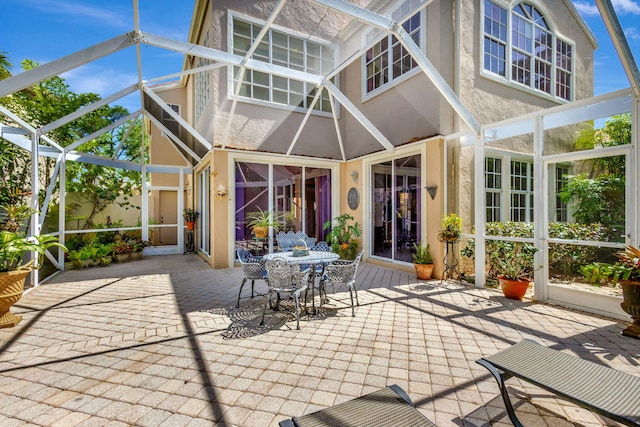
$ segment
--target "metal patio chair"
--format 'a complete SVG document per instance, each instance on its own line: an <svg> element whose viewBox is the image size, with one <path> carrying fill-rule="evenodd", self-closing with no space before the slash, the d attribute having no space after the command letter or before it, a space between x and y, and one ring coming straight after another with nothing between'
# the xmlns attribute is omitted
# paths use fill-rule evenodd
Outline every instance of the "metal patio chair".
<svg viewBox="0 0 640 427"><path fill-rule="evenodd" d="M359 307L359 303L355 283L357 270L364 251L361 251L353 261L347 260L338 260L333 262L325 267L324 274L320 281L319 287L320 291L320 304L327 300L326 286L330 284L335 292L335 284L347 286L350 295L352 311L352 316L355 317L354 294L356 303Z"/></svg>
<svg viewBox="0 0 640 427"><path fill-rule="evenodd" d="M238 260L239 260L243 269L244 276L239 290L236 308L239 307L243 287L248 280L251 280L251 299L255 296L254 286L256 280L266 280L266 271L264 267L264 260L259 256L253 256L249 250L238 247L236 251Z"/></svg>
<svg viewBox="0 0 640 427"><path fill-rule="evenodd" d="M311 270L308 269L301 271L297 264L289 264L283 257L276 257L265 262L265 268L267 273L268 295L263 311L262 319L260 324L263 325L267 306L270 304L274 295L278 301L281 293L288 293L293 297L295 306L296 326L299 331L300 327L299 321L300 317L300 298L302 293L306 291ZM304 304L306 309L306 300ZM276 308L279 303L276 302Z"/></svg>

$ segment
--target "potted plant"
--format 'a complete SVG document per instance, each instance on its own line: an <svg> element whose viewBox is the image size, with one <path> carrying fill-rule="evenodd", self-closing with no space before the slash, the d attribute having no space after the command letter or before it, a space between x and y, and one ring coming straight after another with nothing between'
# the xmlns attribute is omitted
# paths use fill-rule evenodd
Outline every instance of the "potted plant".
<svg viewBox="0 0 640 427"><path fill-rule="evenodd" d="M622 288L623 296L623 300L621 304L621 308L632 317L632 322L622 333L623 335L635 338L640 338L640 250L632 246L627 246L624 250L614 254L619 260L616 266L616 276Z"/></svg>
<svg viewBox="0 0 640 427"><path fill-rule="evenodd" d="M538 251L531 243L500 241L497 245L496 251L489 254L491 258L491 263L495 266L499 283L505 296L510 299L521 300L524 296L531 283L534 271L542 267L535 267L534 254Z"/></svg>
<svg viewBox="0 0 640 427"><path fill-rule="evenodd" d="M244 218L248 221L247 225L252 228L253 233L256 238L266 238L269 233L269 227L279 228L280 224L280 217L276 216L272 211L263 211L261 208L257 207L259 211L250 213Z"/></svg>
<svg viewBox="0 0 640 427"><path fill-rule="evenodd" d="M6 221L0 232L0 328L12 327L18 324L22 318L11 313L9 308L21 298L24 288L24 284L26 277L32 270L42 265L42 261L45 251L53 247L58 247L62 250L66 251L65 247L59 243L57 237L45 235L41 236L25 237L23 233L19 232L13 224L9 227L12 231L5 229ZM19 224L34 212L31 208L22 210L21 214L12 219ZM24 263L23 258L27 252L34 252L37 256L29 261Z"/></svg>
<svg viewBox="0 0 640 427"><path fill-rule="evenodd" d="M348 259L355 259L358 247L358 243L356 239L361 236L361 230L360 226L352 215L348 214L344 214L336 217L332 220L325 222L323 226L323 230L331 229L324 239L332 246L333 251L339 254L341 258Z"/></svg>
<svg viewBox="0 0 640 427"><path fill-rule="evenodd" d="M199 216L199 212L194 210L194 209L189 208L185 208L184 211L183 216L186 222L187 228L187 230L194 230L195 224Z"/></svg>
<svg viewBox="0 0 640 427"><path fill-rule="evenodd" d="M115 255L114 258L116 262L124 262L129 261L130 258L131 248L128 242L124 240L119 240L114 243L113 247L113 251Z"/></svg>
<svg viewBox="0 0 640 427"><path fill-rule="evenodd" d="M441 229L438 237L440 241L456 241L460 238L462 231L462 221L461 217L454 213L443 216L441 220Z"/></svg>
<svg viewBox="0 0 640 427"><path fill-rule="evenodd" d="M423 245L422 243L418 245L414 243L413 245L416 253L412 254L414 263L414 267L416 272L417 279L422 280L429 280L432 278L432 274L434 266L433 261L429 248L429 244Z"/></svg>
<svg viewBox="0 0 640 427"><path fill-rule="evenodd" d="M141 238L132 238L127 241L128 245L129 244L131 252L130 253L130 260L138 260L143 258L143 252L144 248L150 245L150 242L146 241Z"/></svg>

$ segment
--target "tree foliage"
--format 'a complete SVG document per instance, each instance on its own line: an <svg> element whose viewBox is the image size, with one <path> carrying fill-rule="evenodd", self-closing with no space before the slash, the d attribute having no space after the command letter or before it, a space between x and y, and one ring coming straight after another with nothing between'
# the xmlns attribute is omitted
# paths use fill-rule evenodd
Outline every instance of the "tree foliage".
<svg viewBox="0 0 640 427"><path fill-rule="evenodd" d="M76 93L71 91L64 78L56 76L38 83L31 87L17 92L0 100L3 105L36 128L39 128L58 119L100 100L100 95L93 93ZM67 162L67 191L81 193L84 198L94 206L84 227L91 225L93 217L120 196L126 197L121 205L130 206L128 196L139 192L142 177L140 173L121 169L77 162ZM76 149L78 151L115 159L134 161L140 163L143 156L147 156L147 141L142 149L142 123L139 119L122 126L118 127L91 140ZM3 186L0 190L0 203L5 204L19 203L21 194L25 194L30 187L30 154L6 141L0 140L2 151L2 164L0 168ZM75 120L52 131L46 135L64 148L81 139L130 114L125 107L106 105L86 114ZM41 157L39 161L42 180L41 203L55 164L55 159ZM40 64L26 59L22 64L24 72L36 67ZM133 126L124 144L119 144L129 126ZM0 54L0 70L3 70L3 58L7 57ZM17 126L7 119L5 124Z"/></svg>

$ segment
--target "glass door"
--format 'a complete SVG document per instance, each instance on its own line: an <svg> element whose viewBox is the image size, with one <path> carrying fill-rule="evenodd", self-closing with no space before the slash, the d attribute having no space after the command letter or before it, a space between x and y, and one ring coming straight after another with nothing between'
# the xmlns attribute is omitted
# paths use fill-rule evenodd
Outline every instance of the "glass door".
<svg viewBox="0 0 640 427"><path fill-rule="evenodd" d="M420 155L415 155L372 165L372 208L373 220L371 221L372 255L393 260L411 262L414 251L413 243L421 242L421 184Z"/></svg>

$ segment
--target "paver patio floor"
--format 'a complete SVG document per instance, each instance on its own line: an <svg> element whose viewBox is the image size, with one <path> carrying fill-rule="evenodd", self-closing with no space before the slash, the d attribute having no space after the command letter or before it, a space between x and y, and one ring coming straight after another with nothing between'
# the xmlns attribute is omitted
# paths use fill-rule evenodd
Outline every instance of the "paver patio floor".
<svg viewBox="0 0 640 427"><path fill-rule="evenodd" d="M239 268L212 270L195 255L154 257L110 267L65 271L23 297L11 311L24 317L19 326L0 331L0 426L27 425L58 426L275 426L283 419L331 406L390 384L398 384L406 390L421 412L440 426L469 426L510 425L495 381L476 361L525 338L640 376L640 341L621 336L623 322L531 301L518 302L505 299L499 291L469 287L457 283L417 282L414 274L364 263L356 280L360 304L353 319L345 290L336 288L335 298L318 315L302 317L300 331L295 330L295 319L285 311L267 311L266 325L259 326L264 297L242 299L240 308L234 308L243 272ZM510 379L512 400L523 423L528 426L616 425L530 384ZM256 288L264 292L265 285L258 281Z"/></svg>

